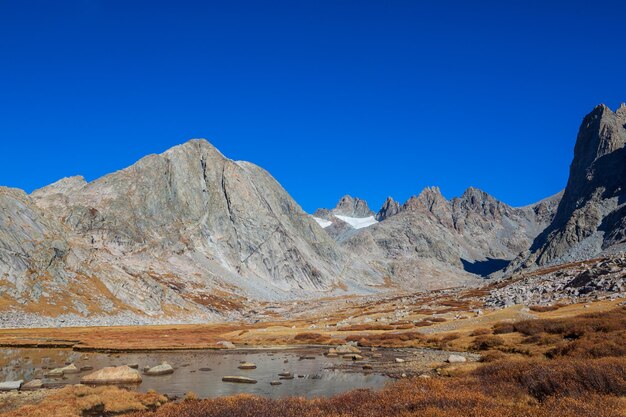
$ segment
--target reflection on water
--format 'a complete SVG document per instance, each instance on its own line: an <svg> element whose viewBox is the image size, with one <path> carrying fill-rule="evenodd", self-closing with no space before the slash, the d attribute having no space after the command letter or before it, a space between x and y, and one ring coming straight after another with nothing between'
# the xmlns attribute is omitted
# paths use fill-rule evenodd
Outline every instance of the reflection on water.
<svg viewBox="0 0 626 417"><path fill-rule="evenodd" d="M26 381L41 377L47 385L80 383L80 377L92 371L66 376L62 379L44 378L45 369L52 369L72 362L79 368L89 366L96 370L106 366L116 366L137 363L140 370L147 366L154 366L166 361L176 369L173 374L162 376L143 376L143 382L136 388L141 391L154 390L161 393L180 396L192 390L201 398L247 393L276 398L288 396L303 396L308 397L329 396L356 388L381 388L389 378L380 374L349 373L329 369L333 363L346 363L344 358L326 358L318 351L314 359L300 359L303 350L247 351L243 352L205 351L188 351L112 354L75 352L68 349L42 349L22 348L16 349L0 348L0 381L22 379ZM221 378L227 375L247 376L258 380L257 384L222 383ZM280 372L290 372L298 376L291 380L282 380L282 385L271 386L269 381L278 380ZM256 363L257 368L252 370L241 370L236 367L243 361ZM309 349L306 355L312 355Z"/></svg>

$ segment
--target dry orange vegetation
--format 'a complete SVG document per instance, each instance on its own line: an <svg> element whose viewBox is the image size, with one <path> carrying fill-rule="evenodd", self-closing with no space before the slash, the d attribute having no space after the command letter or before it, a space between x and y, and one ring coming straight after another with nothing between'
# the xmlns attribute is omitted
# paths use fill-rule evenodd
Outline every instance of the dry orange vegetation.
<svg viewBox="0 0 626 417"><path fill-rule="evenodd" d="M470 343L477 349L489 349L484 356L484 364L477 368L463 365L454 373L451 365L444 374L453 377L430 379L414 378L396 382L379 391L359 390L330 398L307 400L300 398L273 400L244 395L206 400L187 400L177 404L168 404L153 412L133 413L131 417L164 417L279 416L283 417L334 416L406 417L411 416L478 416L482 417L501 416L617 417L626 415L626 353L625 349L626 307L621 307L599 313L497 324L491 329L481 328L471 331ZM380 345L403 343L432 343L436 339L415 332L395 333L388 332L368 335L354 335L347 337L365 345ZM525 357L514 353L515 343L539 345L537 350L531 350ZM442 344L462 339L456 332L437 337ZM542 345L537 341L527 339L536 335L552 335L551 343ZM316 332L300 337L305 339L318 337Z"/></svg>
<svg viewBox="0 0 626 417"><path fill-rule="evenodd" d="M167 402L165 397L154 392L140 393L128 391L115 387L104 387L92 388L84 386L67 386L48 396L36 405L28 405L10 412L4 413L3 416L10 417L72 417L117 415L134 411L153 410Z"/></svg>
<svg viewBox="0 0 626 417"><path fill-rule="evenodd" d="M623 417L626 410L626 402L618 397L626 395L626 361L602 359L596 363L576 362L543 364L531 362L500 363L484 366L477 371L461 377L425 380L418 378L396 382L379 391L358 390L334 397L309 400L298 398L274 400L245 395L206 400L187 400L177 404L168 404L153 412L132 413L131 417L219 417L241 416L322 417L329 416L387 417L430 416L435 417L478 416L483 417L522 416L553 417L557 412L560 417Z"/></svg>
<svg viewBox="0 0 626 417"><path fill-rule="evenodd" d="M114 388L82 395L65 390L65 402L54 396L30 409L13 412L14 416L54 416L51 411L35 414L41 407L50 411L55 403L75 407L102 402L112 416L113 409L130 411L121 405L116 408L103 397L117 398L116 404L139 404L149 409L130 414L134 417L279 416L499 416L584 416L605 417L626 416L626 307L617 307L618 301L594 303L587 308L580 304L535 313L540 319L519 320L519 308L500 310L466 320L450 320L430 325L429 330L442 330L430 335L414 330L367 330L367 325L346 331L322 329L307 330L312 319L289 322L279 322L250 325L225 324L207 325L69 329L10 330L1 332L0 342L11 340L74 340L82 346L153 347L160 346L170 348L211 345L220 340L256 344L272 341L278 344L336 344L344 340L356 341L363 346L417 347L424 346L480 351L484 363L451 364L442 366L437 373L448 376L428 379L411 378L394 383L379 391L358 390L334 397L309 400L298 398L273 400L245 395L207 400L188 399L176 404L166 404L153 411L131 393L117 395Z"/></svg>

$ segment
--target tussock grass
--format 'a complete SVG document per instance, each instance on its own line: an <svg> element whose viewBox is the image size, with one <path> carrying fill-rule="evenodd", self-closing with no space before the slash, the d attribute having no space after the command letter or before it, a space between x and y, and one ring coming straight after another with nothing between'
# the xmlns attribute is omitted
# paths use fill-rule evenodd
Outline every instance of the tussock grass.
<svg viewBox="0 0 626 417"><path fill-rule="evenodd" d="M271 417L436 417L501 417L505 416L552 417L556 414L560 417L623 417L625 409L623 401L610 393L622 391L620 381L615 378L616 372L602 383L583 384L578 378L574 383L565 383L565 377L578 375L576 367L559 374L557 380L563 385L556 385L566 394L562 396L549 395L551 378L547 377L538 384L526 383L520 373L530 370L520 363L518 368L499 368L495 365L488 367L470 376L428 380L418 378L399 381L379 391L357 390L330 398L307 399L294 397L276 400L244 395L195 401L191 400L166 405L154 412L131 413L132 417L254 417L258 416ZM483 381L496 386L486 387ZM539 367L538 376L543 376Z"/></svg>
<svg viewBox="0 0 626 417"><path fill-rule="evenodd" d="M28 405L2 415L6 417L72 417L95 416L112 416L137 411L153 410L167 402L167 398L154 392L140 393L126 390L111 386L93 388L77 385L79 386L68 386L61 389L45 398L38 405Z"/></svg>

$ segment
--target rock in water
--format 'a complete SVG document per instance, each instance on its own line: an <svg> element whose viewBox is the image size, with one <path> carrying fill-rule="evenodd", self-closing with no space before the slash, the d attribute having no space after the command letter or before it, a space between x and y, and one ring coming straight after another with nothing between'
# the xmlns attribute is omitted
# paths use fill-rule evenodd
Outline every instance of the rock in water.
<svg viewBox="0 0 626 417"><path fill-rule="evenodd" d="M86 384L91 384L95 385L102 384L134 384L142 382L142 378L138 371L129 367L124 365L125 366L111 367L107 367L94 372L81 378L81 383Z"/></svg>
<svg viewBox="0 0 626 417"><path fill-rule="evenodd" d="M45 377L50 378L59 378L63 377L63 368L55 368L45 373Z"/></svg>
<svg viewBox="0 0 626 417"><path fill-rule="evenodd" d="M22 385L20 389L23 391L33 390L37 390L43 388L43 381L40 379L34 379Z"/></svg>
<svg viewBox="0 0 626 417"><path fill-rule="evenodd" d="M19 390L23 383L23 379L18 381L9 381L1 382L0 385L0 391L6 391Z"/></svg>
<svg viewBox="0 0 626 417"><path fill-rule="evenodd" d="M69 365L59 369L64 374L62 375L70 374L74 374L82 372L73 364L71 364Z"/></svg>
<svg viewBox="0 0 626 417"><path fill-rule="evenodd" d="M146 375L153 376L159 376L163 375L172 374L174 371L173 367L169 364L165 362L157 366L150 368L146 371L145 372Z"/></svg>
<svg viewBox="0 0 626 417"><path fill-rule="evenodd" d="M243 362L237 367L240 369L245 370L256 369L256 364L249 362Z"/></svg>
<svg viewBox="0 0 626 417"><path fill-rule="evenodd" d="M241 383L256 384L257 380L250 378L242 376L224 376L222 379L223 382Z"/></svg>
<svg viewBox="0 0 626 417"><path fill-rule="evenodd" d="M357 354L361 352L357 347L349 344L339 345L338 347L329 349L329 353L335 353L339 354L350 353L357 353Z"/></svg>

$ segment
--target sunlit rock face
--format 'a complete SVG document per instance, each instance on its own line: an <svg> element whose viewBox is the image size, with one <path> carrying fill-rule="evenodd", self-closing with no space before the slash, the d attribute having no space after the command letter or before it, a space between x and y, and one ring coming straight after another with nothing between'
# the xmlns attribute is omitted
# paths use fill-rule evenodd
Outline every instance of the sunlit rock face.
<svg viewBox="0 0 626 417"><path fill-rule="evenodd" d="M158 155L149 155L127 168L88 183L81 177L67 178L27 195L19 190L0 189L0 209L6 214L0 221L0 256L4 295L19 302L34 303L55 303L58 312L107 313L124 309L155 315L199 312L210 316L224 313L215 297L251 297L261 299L284 299L308 296L329 291L336 287L343 271L347 277L344 284L357 293L366 283L377 283L381 278L345 254L266 171L250 163L229 160L205 140L193 140Z"/></svg>

